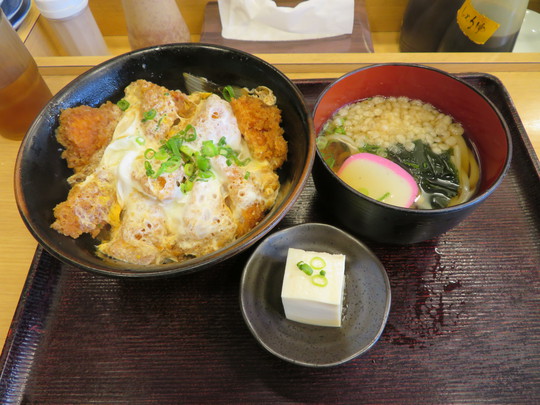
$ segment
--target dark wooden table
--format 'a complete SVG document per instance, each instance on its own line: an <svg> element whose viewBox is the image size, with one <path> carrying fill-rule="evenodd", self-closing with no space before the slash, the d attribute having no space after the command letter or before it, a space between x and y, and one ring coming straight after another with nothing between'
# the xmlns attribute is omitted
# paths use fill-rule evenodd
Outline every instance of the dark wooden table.
<svg viewBox="0 0 540 405"><path fill-rule="evenodd" d="M1 358L0 398L2 403L104 403L108 404L137 403L411 403L502 403L521 404L540 403L540 167L513 106L501 84L491 76L465 74L464 78L485 93L499 108L511 128L515 148L511 170L497 191L469 218L458 227L436 239L411 246L386 246L367 242L387 270L392 287L392 305L388 323L378 343L364 355L337 367L319 369L300 367L274 357L258 344L244 323L239 306L239 280L252 249L206 271L164 280L136 280L107 278L64 265L39 248L37 252ZM332 217L321 208L316 190L310 180L296 205L276 229L306 222L335 223ZM310 104L328 82L324 81L298 82Z"/></svg>

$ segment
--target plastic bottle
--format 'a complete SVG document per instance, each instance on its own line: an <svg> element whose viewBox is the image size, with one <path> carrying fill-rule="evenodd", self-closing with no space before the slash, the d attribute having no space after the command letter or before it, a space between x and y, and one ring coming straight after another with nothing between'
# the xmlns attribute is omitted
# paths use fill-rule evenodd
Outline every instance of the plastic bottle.
<svg viewBox="0 0 540 405"><path fill-rule="evenodd" d="M438 51L443 52L512 52L528 5L528 0L466 0L456 15L441 41Z"/></svg>
<svg viewBox="0 0 540 405"><path fill-rule="evenodd" d="M127 24L129 41L132 49L138 49L150 46L169 43L184 42L190 42L191 38L189 30L175 0L122 0L122 3Z"/></svg>
<svg viewBox="0 0 540 405"><path fill-rule="evenodd" d="M400 38L400 52L436 52L442 38L451 22L455 19L456 13L459 8L463 4L464 0L410 0L406 7L402 24Z"/></svg>
<svg viewBox="0 0 540 405"><path fill-rule="evenodd" d="M50 91L39 72L36 63L0 8L0 135L9 139L21 139L39 112L52 96Z"/></svg>
<svg viewBox="0 0 540 405"><path fill-rule="evenodd" d="M110 54L102 35L91 11L88 6L88 0L35 0L36 6L40 12L47 20L54 33L68 55L77 56L108 55Z"/></svg>

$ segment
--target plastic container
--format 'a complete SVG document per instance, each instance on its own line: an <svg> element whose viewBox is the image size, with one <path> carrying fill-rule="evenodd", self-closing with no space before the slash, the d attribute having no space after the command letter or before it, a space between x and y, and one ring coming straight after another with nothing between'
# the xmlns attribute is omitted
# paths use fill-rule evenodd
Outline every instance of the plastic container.
<svg viewBox="0 0 540 405"><path fill-rule="evenodd" d="M122 0L123 7L127 25L129 42L132 49L138 49L150 46L172 43L177 43L190 42L191 38L189 30L175 0Z"/></svg>
<svg viewBox="0 0 540 405"><path fill-rule="evenodd" d="M403 18L400 37L400 52L436 52L439 46L441 40L452 21L455 20L457 11L465 0L409 0Z"/></svg>
<svg viewBox="0 0 540 405"><path fill-rule="evenodd" d="M0 135L9 139L21 139L37 115L52 96L50 91L39 72L36 63L13 28L1 8L0 11Z"/></svg>
<svg viewBox="0 0 540 405"><path fill-rule="evenodd" d="M67 54L73 56L109 55L110 54L92 13L88 6L88 0L35 0L35 3L42 16L46 18L52 30Z"/></svg>
<svg viewBox="0 0 540 405"><path fill-rule="evenodd" d="M444 52L511 52L517 39L528 5L528 0L466 0L457 13L442 39L437 51Z"/></svg>

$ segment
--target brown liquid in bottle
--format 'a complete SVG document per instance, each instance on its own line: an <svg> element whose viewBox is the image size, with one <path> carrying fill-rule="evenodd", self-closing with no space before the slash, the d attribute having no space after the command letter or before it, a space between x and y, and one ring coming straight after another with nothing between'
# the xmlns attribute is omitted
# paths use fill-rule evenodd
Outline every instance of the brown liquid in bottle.
<svg viewBox="0 0 540 405"><path fill-rule="evenodd" d="M400 52L433 52L437 51L440 42L448 27L455 18L457 11L465 0L410 0L406 8L401 29L400 40Z"/></svg>
<svg viewBox="0 0 540 405"><path fill-rule="evenodd" d="M24 135L37 115L52 96L50 91L40 74L35 63L32 60L25 71L12 82L4 87L0 88L0 133L3 137L13 139L21 139Z"/></svg>
<svg viewBox="0 0 540 405"><path fill-rule="evenodd" d="M463 34L463 33L456 24L450 27L444 38L439 48L439 52L511 52L513 49L520 31L504 36L493 36L483 44L476 44Z"/></svg>
<svg viewBox="0 0 540 405"><path fill-rule="evenodd" d="M467 0L457 14L442 39L438 49L441 52L511 52L514 48L529 0Z"/></svg>

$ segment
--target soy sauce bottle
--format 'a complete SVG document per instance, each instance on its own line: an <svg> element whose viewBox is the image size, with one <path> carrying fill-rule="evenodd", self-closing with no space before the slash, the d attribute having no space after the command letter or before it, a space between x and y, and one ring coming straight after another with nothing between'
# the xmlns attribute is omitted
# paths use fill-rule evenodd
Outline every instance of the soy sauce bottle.
<svg viewBox="0 0 540 405"><path fill-rule="evenodd" d="M400 36L400 52L436 52L439 46L441 40L450 24L455 20L457 10L460 8L465 0L409 0L403 18Z"/></svg>
<svg viewBox="0 0 540 405"><path fill-rule="evenodd" d="M528 0L466 0L457 13L442 39L437 51L444 52L512 52L528 5Z"/></svg>

